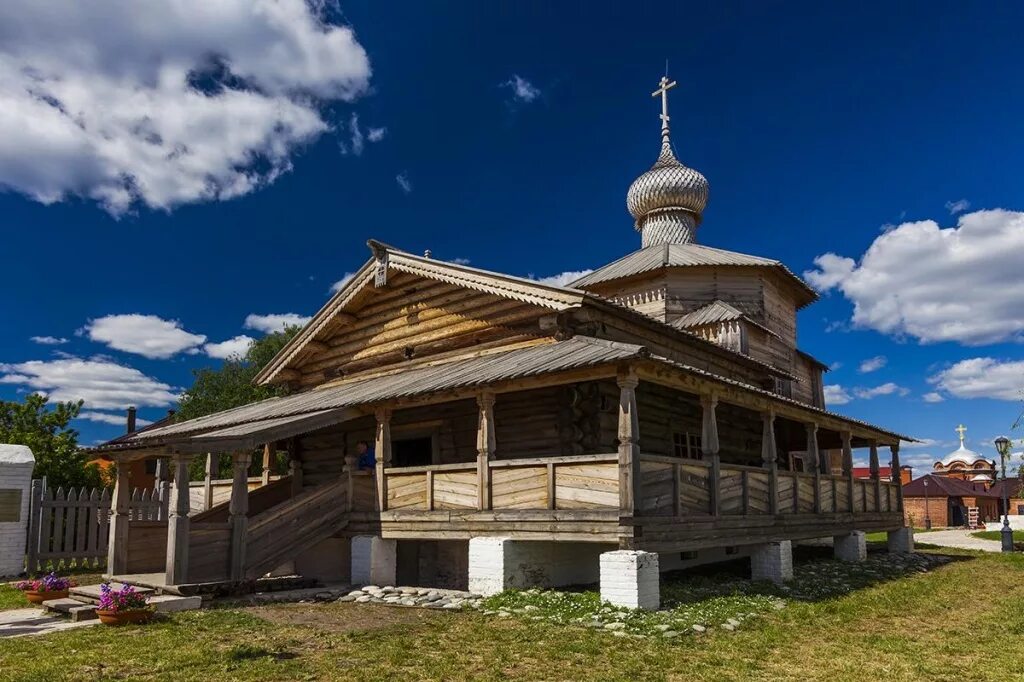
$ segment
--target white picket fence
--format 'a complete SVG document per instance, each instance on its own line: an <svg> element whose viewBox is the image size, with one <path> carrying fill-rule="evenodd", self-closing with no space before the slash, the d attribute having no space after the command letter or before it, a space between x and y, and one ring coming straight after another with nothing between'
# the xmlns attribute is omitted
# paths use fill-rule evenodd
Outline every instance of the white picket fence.
<svg viewBox="0 0 1024 682"><path fill-rule="evenodd" d="M31 573L46 570L48 564L55 568L62 563L66 568L72 561L77 566L98 567L106 563L111 505L110 491L106 489L48 489L43 480L33 480L30 494L30 508L27 550L27 570ZM132 490L130 505L131 520L148 521L167 520L167 485L151 490Z"/></svg>

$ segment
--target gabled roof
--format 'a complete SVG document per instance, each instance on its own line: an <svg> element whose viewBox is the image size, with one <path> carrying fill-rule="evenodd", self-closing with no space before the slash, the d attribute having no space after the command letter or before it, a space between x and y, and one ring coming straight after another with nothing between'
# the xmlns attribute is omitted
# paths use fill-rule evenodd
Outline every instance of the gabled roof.
<svg viewBox="0 0 1024 682"><path fill-rule="evenodd" d="M670 267L721 266L771 267L780 269L797 287L805 292L805 300L800 307L816 300L819 296L811 287L793 273L781 261L716 248L693 243L681 244L666 243L654 245L635 251L572 282L571 287L584 288L597 284Z"/></svg>
<svg viewBox="0 0 1024 682"><path fill-rule="evenodd" d="M282 348L278 354L254 379L256 383L266 383L300 353L309 341L314 339L362 291L375 286L375 280L382 276L385 281L389 272L403 272L559 311L579 306L588 294L575 289L544 284L536 281L414 255L370 239L369 245L374 254L345 285L316 313L308 324Z"/></svg>
<svg viewBox="0 0 1024 682"><path fill-rule="evenodd" d="M934 497L944 496L949 497L996 497L989 491L985 491L983 487L979 489L974 488L971 484L955 478L927 474L903 486L903 496L924 497L926 493L925 481L927 481L927 495Z"/></svg>
<svg viewBox="0 0 1024 682"><path fill-rule="evenodd" d="M745 314L733 306L720 300L715 301L684 315L670 323L674 326L684 328L699 327L725 321L732 321L746 318Z"/></svg>

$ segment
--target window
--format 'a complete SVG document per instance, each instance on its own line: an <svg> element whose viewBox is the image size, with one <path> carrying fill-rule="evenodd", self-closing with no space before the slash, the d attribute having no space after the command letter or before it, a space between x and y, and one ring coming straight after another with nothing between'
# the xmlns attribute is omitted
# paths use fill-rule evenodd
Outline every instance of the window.
<svg viewBox="0 0 1024 682"><path fill-rule="evenodd" d="M433 438L429 436L422 437L392 440L392 466L397 467L426 466L433 463Z"/></svg>
<svg viewBox="0 0 1024 682"><path fill-rule="evenodd" d="M701 444L701 439L699 435L692 434L688 432L673 432L673 453L675 457L691 459L702 459Z"/></svg>
<svg viewBox="0 0 1024 682"><path fill-rule="evenodd" d="M792 381L787 379L783 379L776 377L775 380L774 392L785 397L792 398Z"/></svg>
<svg viewBox="0 0 1024 682"><path fill-rule="evenodd" d="M155 475L157 466L157 459L148 459L144 461L144 470L147 475Z"/></svg>
<svg viewBox="0 0 1024 682"><path fill-rule="evenodd" d="M790 453L790 470L797 472L806 472L804 455L802 454Z"/></svg>

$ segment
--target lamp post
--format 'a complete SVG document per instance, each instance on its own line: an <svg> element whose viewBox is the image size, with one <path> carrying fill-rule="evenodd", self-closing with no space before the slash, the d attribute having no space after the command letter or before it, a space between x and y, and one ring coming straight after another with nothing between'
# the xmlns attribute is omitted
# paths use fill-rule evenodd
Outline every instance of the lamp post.
<svg viewBox="0 0 1024 682"><path fill-rule="evenodd" d="M925 519L925 529L930 530L932 526L930 515L930 508L928 494L928 489L929 481L926 476L923 481L924 490L925 494L925 499L926 505L925 510L926 514Z"/></svg>
<svg viewBox="0 0 1024 682"><path fill-rule="evenodd" d="M1006 473L1006 468L1007 460L1010 454L1011 445L1011 441L1003 435L995 439L995 447L1001 458L1003 485L1003 502L1004 512L1003 525L1001 531L1001 547L1003 552L1013 552L1013 536L1009 521L1008 488Z"/></svg>

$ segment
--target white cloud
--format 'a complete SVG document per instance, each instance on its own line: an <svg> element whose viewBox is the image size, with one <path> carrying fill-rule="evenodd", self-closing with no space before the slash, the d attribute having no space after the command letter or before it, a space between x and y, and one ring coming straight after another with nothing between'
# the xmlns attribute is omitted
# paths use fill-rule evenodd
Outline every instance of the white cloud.
<svg viewBox="0 0 1024 682"><path fill-rule="evenodd" d="M92 409L124 409L130 406L166 406L176 402L177 396L172 392L172 387L137 370L102 358L83 359L79 358L66 358L50 361L33 361L11 364L0 364L0 383L27 387L46 394L54 401L73 401L81 399L85 401L85 406Z"/></svg>
<svg viewBox="0 0 1024 682"><path fill-rule="evenodd" d="M287 326L304 326L312 318L294 313L285 313L283 314L269 314L263 315L255 314L251 314L246 317L243 328L261 331L267 334L282 331Z"/></svg>
<svg viewBox="0 0 1024 682"><path fill-rule="evenodd" d="M830 362L829 369L832 371L836 371L842 368L844 364L840 361L835 361L831 363Z"/></svg>
<svg viewBox="0 0 1024 682"><path fill-rule="evenodd" d="M403 192L407 194L411 192L413 188L407 172L403 171L403 172L398 174L395 179L397 183Z"/></svg>
<svg viewBox="0 0 1024 682"><path fill-rule="evenodd" d="M63 337L43 336L33 336L29 339L37 344L46 345L59 345L67 343L68 339Z"/></svg>
<svg viewBox="0 0 1024 682"><path fill-rule="evenodd" d="M945 208L952 214L962 213L970 208L971 204L967 199L961 199L956 201L947 201L945 204Z"/></svg>
<svg viewBox="0 0 1024 682"><path fill-rule="evenodd" d="M592 268L576 271L567 271L553 275L544 277L537 277L531 273L528 276L529 279L533 279L542 284L554 286L568 286L573 282L593 272Z"/></svg>
<svg viewBox="0 0 1024 682"><path fill-rule="evenodd" d="M330 293L336 293L342 289L354 277L355 273L353 272L346 272L341 279L333 283L330 289Z"/></svg>
<svg viewBox="0 0 1024 682"><path fill-rule="evenodd" d="M458 257L453 259L448 262L459 265L468 265L471 263L471 259Z"/></svg>
<svg viewBox="0 0 1024 682"><path fill-rule="evenodd" d="M374 143L383 139L386 133L386 128L370 128L364 133L359 123L358 113L352 112L348 126L349 142L347 145L342 142L338 144L343 154L351 153L357 156L361 155L365 148L366 142Z"/></svg>
<svg viewBox="0 0 1024 682"><path fill-rule="evenodd" d="M208 343L203 346L203 351L210 357L218 359L236 358L240 358L244 357L248 350L254 339L247 335L239 335L225 341L217 343Z"/></svg>
<svg viewBox="0 0 1024 682"><path fill-rule="evenodd" d="M945 444L935 439L921 438L917 442L901 441L901 449L912 449L933 448L946 445Z"/></svg>
<svg viewBox="0 0 1024 682"><path fill-rule="evenodd" d="M1011 401L1018 401L1024 398L1024 361L1002 361L988 357L964 359L928 378L929 383L951 395L960 398L988 398Z"/></svg>
<svg viewBox="0 0 1024 682"><path fill-rule="evenodd" d="M915 337L923 343L954 341L969 345L981 345L1011 340L1020 341L1024 335L1024 298L1019 293L1024 284L1024 270L1020 266L1020 254L1024 252L1024 213L998 209L974 212L958 216L958 227L941 229L935 221L907 222L878 237L858 262L829 253L814 259L817 269L803 273L810 284L823 291L836 288L854 304L853 326L873 329L889 335Z"/></svg>
<svg viewBox="0 0 1024 682"><path fill-rule="evenodd" d="M540 97L541 91L528 80L517 75L513 75L509 80L502 83L501 86L509 88L512 92L515 100L525 103L530 103Z"/></svg>
<svg viewBox="0 0 1024 682"><path fill-rule="evenodd" d="M929 392L922 395L923 400L928 403L938 403L944 401L944 397L940 393L936 392Z"/></svg>
<svg viewBox="0 0 1024 682"><path fill-rule="evenodd" d="M185 203L238 197L270 183L291 168L291 155L331 127L321 116L320 103L354 100L369 90L370 60L350 28L326 23L321 11L326 3L301 0L182 0L146 3L144 11L135 0L72 2L68 0L11 0L0 4L0 184L48 205L76 195L94 200L116 216L139 204L166 210Z"/></svg>
<svg viewBox="0 0 1024 682"><path fill-rule="evenodd" d="M824 397L826 405L841 405L849 403L853 398L842 385L824 385Z"/></svg>
<svg viewBox="0 0 1024 682"><path fill-rule="evenodd" d="M855 388L854 393L858 398L865 399L870 399L881 396L896 394L903 396L908 394L909 390L898 385L892 382L888 382L878 386L869 388Z"/></svg>
<svg viewBox="0 0 1024 682"><path fill-rule="evenodd" d="M114 425L118 426L127 427L127 420L125 414L115 414L92 411L81 411L78 418L96 422ZM147 426L153 422L137 417L135 426L140 427Z"/></svg>
<svg viewBox="0 0 1024 682"><path fill-rule="evenodd" d="M880 355L865 360L860 363L859 368L859 373L870 373L879 370L887 364L887 357Z"/></svg>
<svg viewBox="0 0 1024 682"><path fill-rule="evenodd" d="M89 321L82 330L91 340L103 343L114 349L137 354L152 359L165 359L181 352L192 352L207 340L205 335L189 333L181 327L181 323L175 320L166 320L153 315L131 314L111 315Z"/></svg>

